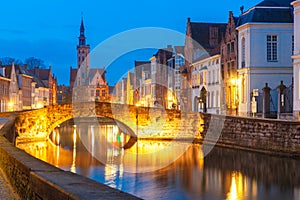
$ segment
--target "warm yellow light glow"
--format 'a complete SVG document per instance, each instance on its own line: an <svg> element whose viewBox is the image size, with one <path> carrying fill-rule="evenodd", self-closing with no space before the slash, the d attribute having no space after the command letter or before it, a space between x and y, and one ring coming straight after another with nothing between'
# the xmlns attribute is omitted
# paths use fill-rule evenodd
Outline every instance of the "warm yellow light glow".
<svg viewBox="0 0 300 200"><path fill-rule="evenodd" d="M231 79L231 84L233 85L237 85L237 79L233 79L235 78Z"/></svg>
<svg viewBox="0 0 300 200"><path fill-rule="evenodd" d="M14 111L14 105L12 101L9 101L8 104L8 111Z"/></svg>
<svg viewBox="0 0 300 200"><path fill-rule="evenodd" d="M201 134L204 130L204 119L201 115L199 122L199 134L196 135L197 138L201 138Z"/></svg>
<svg viewBox="0 0 300 200"><path fill-rule="evenodd" d="M43 108L43 103L39 102L39 104L38 102L36 108Z"/></svg>
<svg viewBox="0 0 300 200"><path fill-rule="evenodd" d="M243 197L248 193L247 188L248 190L247 182L245 178L240 172L234 172L232 175L231 181L231 185L229 193L227 194L227 198L225 199L230 200L241 199L241 197Z"/></svg>
<svg viewBox="0 0 300 200"><path fill-rule="evenodd" d="M11 108L13 107L13 102L9 101L11 102L8 102L8 107Z"/></svg>
<svg viewBox="0 0 300 200"><path fill-rule="evenodd" d="M232 176L230 191L227 195L227 198L225 199L229 200L233 200L237 199L238 195L236 180L236 176L235 172Z"/></svg>
<svg viewBox="0 0 300 200"><path fill-rule="evenodd" d="M77 147L76 142L77 136L76 129L74 129L73 134L73 151L72 164L70 170L71 172L76 173L76 145Z"/></svg>

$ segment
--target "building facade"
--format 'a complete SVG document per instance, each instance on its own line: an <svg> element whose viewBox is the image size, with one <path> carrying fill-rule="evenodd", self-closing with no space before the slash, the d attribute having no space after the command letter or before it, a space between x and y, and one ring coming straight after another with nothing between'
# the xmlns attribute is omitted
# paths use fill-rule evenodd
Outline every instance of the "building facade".
<svg viewBox="0 0 300 200"><path fill-rule="evenodd" d="M8 110L11 111L17 111L22 109L21 106L22 105L21 100L19 93L19 88L18 83L17 76L14 63L12 63L11 67L7 68L6 67L7 73L7 77L8 75L10 79L9 94L9 101Z"/></svg>
<svg viewBox="0 0 300 200"><path fill-rule="evenodd" d="M238 54L238 47L237 49L238 41L238 33L236 29L236 25L238 21L238 17L234 17L232 12L230 11L227 25L225 34L222 40L221 45L221 74L223 82L221 96L221 100L222 110L225 110L227 114L236 114L238 104L236 96L236 86L233 84L237 78ZM242 64L244 65L244 61Z"/></svg>
<svg viewBox="0 0 300 200"><path fill-rule="evenodd" d="M182 81L181 96L181 108L185 110L192 110L192 103L193 101L192 96L192 92L191 87L192 81L191 77L192 73L190 66L196 61L204 59L214 55L219 54L220 50L220 45L224 34L226 29L226 24L222 23L209 23L195 22L191 22L190 18L188 18L187 23L185 44L184 48L185 62L185 66L181 70L182 76L183 74L185 80Z"/></svg>
<svg viewBox="0 0 300 200"><path fill-rule="evenodd" d="M49 93L50 90L39 77L33 74L26 70L26 66L15 65L13 62L11 65L3 66L0 71L2 76L8 81L5 88L3 88L5 92L0 96L5 99L5 106L2 106L2 111L16 111L23 110L36 109L41 108L50 104ZM9 92L7 97L6 92Z"/></svg>
<svg viewBox="0 0 300 200"><path fill-rule="evenodd" d="M31 98L32 96L31 108L33 109L37 109L42 108L45 106L51 105L50 104L50 88L45 85L43 81L36 76L33 76L31 86L32 84L32 93Z"/></svg>
<svg viewBox="0 0 300 200"><path fill-rule="evenodd" d="M134 64L133 81L134 83L133 88L134 92L134 96L133 101L134 99L134 104L139 104L145 106L153 104L149 98L146 98L147 94L147 91L146 91L149 86L146 87L146 83L145 81L150 78L151 74L151 62L149 61L135 61Z"/></svg>
<svg viewBox="0 0 300 200"><path fill-rule="evenodd" d="M262 93L262 89L265 85L266 82L270 88L276 88L282 80L286 86L290 86L292 83L292 78L293 72L291 54L292 56L293 30L293 16L290 1L286 0L275 0L271 1L265 0L251 8L240 16L239 19L237 28L238 32L238 56L239 58L237 71L238 75L237 79L234 79L232 85L234 85L236 89L236 93L233 93L235 99L239 114L244 115L249 115L258 111L255 105L258 103L252 98L255 90L260 92L256 96ZM276 108L278 99L274 97L275 106Z"/></svg>
<svg viewBox="0 0 300 200"><path fill-rule="evenodd" d="M293 99L294 105L293 103L293 108L294 118L299 119L300 119L300 0L296 0L292 4L294 8L294 40L293 57L292 55L293 61L293 65L294 85L293 89L294 87L293 93L294 91Z"/></svg>
<svg viewBox="0 0 300 200"><path fill-rule="evenodd" d="M103 101L107 102L110 101L110 96L108 83L106 81L106 70L103 68L91 68L90 63L90 45L86 44L86 40L83 20L82 18L80 28L80 34L78 39L77 52L77 69L70 67L70 88L72 95L72 100L81 102L84 101Z"/></svg>
<svg viewBox="0 0 300 200"><path fill-rule="evenodd" d="M43 86L42 84L37 84L37 87L43 87L48 88L48 95L49 96L45 97L45 102L50 102L45 104L46 105L53 105L57 104L57 95L58 91L57 89L58 87L57 80L54 75L52 71L52 67L50 65L49 69L41 69L38 67L33 68L35 69L29 70L27 71L34 76L39 77L37 78L43 82Z"/></svg>
<svg viewBox="0 0 300 200"><path fill-rule="evenodd" d="M159 49L156 54L152 56L150 60L151 62L151 88L152 98L153 98L150 104L152 104L149 106L158 106L162 107L167 108L168 104L168 65L167 61L173 56L173 49L169 44L167 48Z"/></svg>
<svg viewBox="0 0 300 200"><path fill-rule="evenodd" d="M9 97L9 91L10 79L6 78L3 69L0 69L0 112L4 112L8 111Z"/></svg>
<svg viewBox="0 0 300 200"><path fill-rule="evenodd" d="M180 72L180 68L184 67L184 46L174 46L173 56L168 60L168 108L175 108L180 109L180 105L181 97L180 99L181 93L181 83L184 78L182 76Z"/></svg>
<svg viewBox="0 0 300 200"><path fill-rule="evenodd" d="M192 107L192 111L197 112L206 112L216 114L222 114L221 107L221 100L220 98L222 82L221 77L221 60L219 54L196 62L191 65L191 69L192 75L191 73L192 85L192 100L193 98Z"/></svg>

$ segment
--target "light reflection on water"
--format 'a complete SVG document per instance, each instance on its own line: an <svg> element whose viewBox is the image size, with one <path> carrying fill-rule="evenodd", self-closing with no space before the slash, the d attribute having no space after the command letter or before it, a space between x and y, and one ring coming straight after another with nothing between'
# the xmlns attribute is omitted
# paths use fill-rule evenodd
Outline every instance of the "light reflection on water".
<svg viewBox="0 0 300 200"><path fill-rule="evenodd" d="M124 162L126 153L131 152L143 154L168 146L169 141L139 141L129 149L125 150L119 147L124 145L129 138L119 133L116 125L87 125L88 130L94 130L83 136L89 139L90 143L86 148L78 135L83 134L84 131L78 127L75 129L71 126L64 126L57 130L57 134L59 134L59 142L55 136L53 142L40 142L24 144L20 144L19 147L29 153L36 157L62 169L74 172L90 178L110 186L135 195L145 199L226 199L230 200L239 199L300 199L300 160L270 156L254 153L222 148L214 148L212 152L203 158L201 146L196 144L190 145L185 153L174 162L167 167L152 172L144 173L127 173L124 169ZM95 145L98 139L96 135L100 130L105 137L108 144L101 143L107 151L105 151L105 155L110 165L105 165L92 156L99 153ZM153 158L147 165L153 165L160 161ZM132 165L139 162L132 157L126 162L131 162ZM181 147L186 148L186 144L178 142L177 147ZM162 155L163 159L173 156L168 154ZM118 155L118 162L111 160ZM55 142L61 144L56 147Z"/></svg>

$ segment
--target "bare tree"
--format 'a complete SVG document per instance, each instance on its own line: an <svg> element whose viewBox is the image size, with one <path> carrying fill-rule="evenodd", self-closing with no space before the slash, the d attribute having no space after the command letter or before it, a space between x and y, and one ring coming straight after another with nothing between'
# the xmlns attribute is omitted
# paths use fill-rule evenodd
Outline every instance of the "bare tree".
<svg viewBox="0 0 300 200"><path fill-rule="evenodd" d="M16 65L23 65L23 62L19 59L17 59L9 57L2 57L4 58L0 58L0 66L11 65L13 61Z"/></svg>
<svg viewBox="0 0 300 200"><path fill-rule="evenodd" d="M46 67L43 60L33 57L30 57L25 60L25 64L27 64L27 69L34 69L35 67L44 68Z"/></svg>

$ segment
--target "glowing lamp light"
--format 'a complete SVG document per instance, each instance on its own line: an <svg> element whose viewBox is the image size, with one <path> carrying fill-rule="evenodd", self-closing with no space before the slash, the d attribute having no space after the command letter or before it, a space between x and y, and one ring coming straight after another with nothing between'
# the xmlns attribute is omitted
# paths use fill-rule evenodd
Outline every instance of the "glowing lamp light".
<svg viewBox="0 0 300 200"><path fill-rule="evenodd" d="M13 107L13 103L11 102L9 102L8 105L9 107Z"/></svg>
<svg viewBox="0 0 300 200"><path fill-rule="evenodd" d="M37 108L42 108L43 106L43 104L41 103L37 103Z"/></svg>
<svg viewBox="0 0 300 200"><path fill-rule="evenodd" d="M231 83L232 85L236 85L237 84L237 80L235 79L231 79Z"/></svg>

